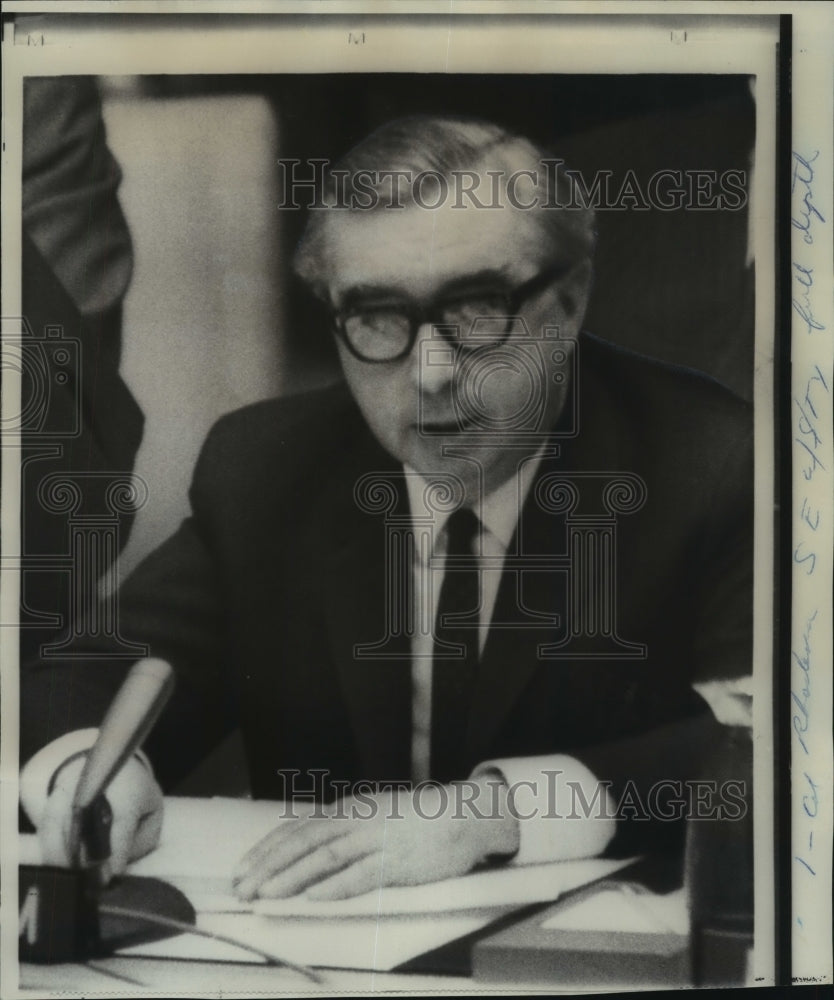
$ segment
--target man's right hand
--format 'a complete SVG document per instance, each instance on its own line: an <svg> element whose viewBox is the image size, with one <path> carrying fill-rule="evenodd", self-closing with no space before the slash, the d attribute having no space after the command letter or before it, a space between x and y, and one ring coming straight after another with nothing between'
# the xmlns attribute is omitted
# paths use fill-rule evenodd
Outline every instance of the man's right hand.
<svg viewBox="0 0 834 1000"><path fill-rule="evenodd" d="M159 842L163 813L163 798L162 793L149 768L134 756L120 770L107 788L106 797L111 807L113 818L110 836L111 857L109 866L112 874L121 874L130 861L138 859L155 848ZM65 867L70 866L69 843L73 797L86 757L80 757L70 761L59 770L40 817L33 817L37 825L44 863Z"/></svg>

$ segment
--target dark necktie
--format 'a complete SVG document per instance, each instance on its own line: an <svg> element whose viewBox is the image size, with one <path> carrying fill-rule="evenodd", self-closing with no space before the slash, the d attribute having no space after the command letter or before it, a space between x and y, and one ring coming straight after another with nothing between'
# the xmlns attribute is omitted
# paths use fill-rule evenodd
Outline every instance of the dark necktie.
<svg viewBox="0 0 834 1000"><path fill-rule="evenodd" d="M432 679L431 736L431 778L441 782L466 778L464 755L465 738L478 669L479 611L479 571L473 560L473 541L480 529L479 518L468 508L460 508L451 515L446 528L448 542L446 564L435 623ZM463 616L469 617L466 625L454 620ZM460 564L456 567L456 560L466 560L470 565ZM449 646L464 647L457 652Z"/></svg>

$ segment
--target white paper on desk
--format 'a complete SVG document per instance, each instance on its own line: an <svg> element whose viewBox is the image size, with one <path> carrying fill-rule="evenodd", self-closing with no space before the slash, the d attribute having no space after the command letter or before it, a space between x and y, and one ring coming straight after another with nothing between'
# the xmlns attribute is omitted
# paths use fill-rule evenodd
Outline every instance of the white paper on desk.
<svg viewBox="0 0 834 1000"><path fill-rule="evenodd" d="M303 895L282 899L257 900L253 905L254 912L265 916L344 917L362 917L462 912L484 908L514 908L538 902L554 901L566 892L608 875L630 863L630 859L585 859L544 864L501 868L416 886L382 888L350 899L326 902L310 900Z"/></svg>
<svg viewBox="0 0 834 1000"><path fill-rule="evenodd" d="M160 878L176 886L188 897L197 912L251 912L251 904L239 901L232 893L231 874L243 854L282 822L292 822L292 808L299 817L304 806L290 806L274 801L253 801L245 799L166 797L161 839L157 849L131 866L130 874Z"/></svg>
<svg viewBox="0 0 834 1000"><path fill-rule="evenodd" d="M635 891L614 881L572 903L568 901L539 926L541 930L598 931L627 931L633 933L675 934L683 936L689 933L689 912L684 888L665 894Z"/></svg>
<svg viewBox="0 0 834 1000"><path fill-rule="evenodd" d="M304 807L272 801L254 801L245 799L172 797L165 799L162 833L158 848L131 868L133 874L165 878L172 876L215 879L227 882L230 889L232 871L244 853L281 823L292 822L292 809L298 817Z"/></svg>
<svg viewBox="0 0 834 1000"><path fill-rule="evenodd" d="M432 916L341 919L264 918L253 914L208 913L199 915L197 923L200 928L233 937L287 960L309 966L380 971L389 971L417 956L481 928L501 913L476 911L463 914L437 914ZM263 962L256 955L227 944L190 935L180 936L123 950L120 954L151 956L168 958L253 963Z"/></svg>
<svg viewBox="0 0 834 1000"><path fill-rule="evenodd" d="M449 913L488 908L507 908L554 900L565 892L605 876L628 864L629 860L591 859L493 870L419 886L383 888L351 899L325 902L309 900L304 895L278 900L262 900L250 905L239 902L231 893L231 874L241 855L280 823L293 821L286 818L288 808L283 803L225 799L167 798L160 848L131 867L132 874L160 877L175 884L187 895L198 912L233 912L254 911L262 916L318 918Z"/></svg>
<svg viewBox="0 0 834 1000"><path fill-rule="evenodd" d="M481 928L509 910L528 903L551 900L570 889L622 866L628 862L596 860L558 863L482 873L416 887L389 888L350 900L323 903L298 898L258 902L255 913L199 912L198 927L234 937L290 961L310 966L388 971L417 956ZM128 949L130 953L165 957L257 962L259 958L228 945L185 936ZM271 908L274 915L262 915Z"/></svg>

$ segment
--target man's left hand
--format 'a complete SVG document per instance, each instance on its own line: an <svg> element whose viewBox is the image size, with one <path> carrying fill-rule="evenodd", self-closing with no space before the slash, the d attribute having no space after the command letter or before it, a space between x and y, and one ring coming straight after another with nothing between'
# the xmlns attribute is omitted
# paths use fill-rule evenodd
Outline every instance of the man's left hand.
<svg viewBox="0 0 834 1000"><path fill-rule="evenodd" d="M491 855L512 855L517 851L519 839L518 821L506 810L506 787L494 777L446 785L421 784L413 790L404 788L347 797L320 809L310 817L295 819L276 828L245 855L238 866L234 880L235 891L241 899L287 897L303 892L309 899L341 899L390 885L414 885L464 874Z"/></svg>

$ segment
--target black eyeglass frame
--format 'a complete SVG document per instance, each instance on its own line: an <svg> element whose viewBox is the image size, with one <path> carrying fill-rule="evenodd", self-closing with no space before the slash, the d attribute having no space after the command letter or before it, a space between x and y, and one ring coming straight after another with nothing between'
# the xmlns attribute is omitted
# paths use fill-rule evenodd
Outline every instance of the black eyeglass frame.
<svg viewBox="0 0 834 1000"><path fill-rule="evenodd" d="M444 306L464 299L463 295L441 294L426 303L404 300L395 307L409 320L410 328L408 341L402 350L389 358L370 358L361 353L350 340L345 327L346 320L363 312L361 308L331 313L333 332L340 338L352 355L362 362L370 364L384 364L400 361L412 352L420 326L428 323L440 328L442 333L453 346L459 348L463 346L462 339L452 340L441 329L452 325L444 322L438 314ZM572 269L572 265L553 265L539 272L513 289L494 293L503 295L506 300L506 323L502 336L489 345L497 347L506 341L517 313L525 302Z"/></svg>

